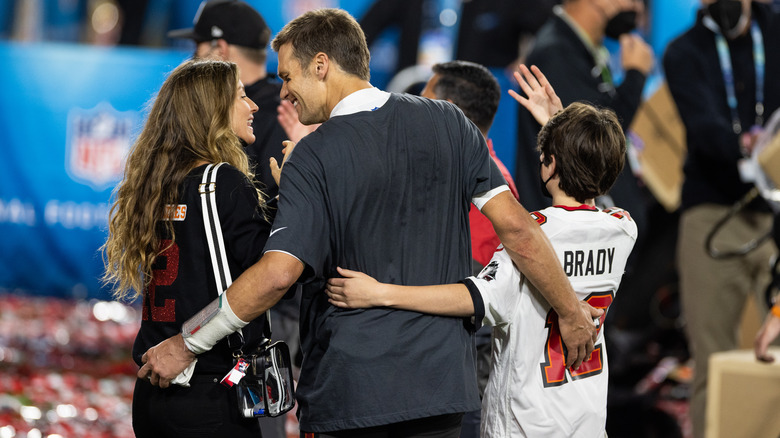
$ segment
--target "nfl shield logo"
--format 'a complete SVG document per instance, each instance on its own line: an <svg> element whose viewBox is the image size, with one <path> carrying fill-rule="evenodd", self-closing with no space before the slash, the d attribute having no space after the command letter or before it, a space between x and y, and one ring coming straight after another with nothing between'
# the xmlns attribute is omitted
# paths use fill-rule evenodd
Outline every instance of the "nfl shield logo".
<svg viewBox="0 0 780 438"><path fill-rule="evenodd" d="M66 169L70 177L75 181L89 186L98 191L105 190L121 179L125 160L132 143L132 132L137 120L137 113L133 111L119 112L109 104L104 102L92 109L86 110L74 107L68 114Z"/></svg>

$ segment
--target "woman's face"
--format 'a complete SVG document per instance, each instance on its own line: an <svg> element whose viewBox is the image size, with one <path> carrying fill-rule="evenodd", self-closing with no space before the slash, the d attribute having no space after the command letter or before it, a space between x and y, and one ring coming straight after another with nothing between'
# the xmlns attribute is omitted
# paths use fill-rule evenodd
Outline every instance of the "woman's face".
<svg viewBox="0 0 780 438"><path fill-rule="evenodd" d="M236 135L248 144L254 143L255 139L252 124L254 116L253 115L258 109L257 105L246 95L243 83L240 80L231 115L232 128Z"/></svg>

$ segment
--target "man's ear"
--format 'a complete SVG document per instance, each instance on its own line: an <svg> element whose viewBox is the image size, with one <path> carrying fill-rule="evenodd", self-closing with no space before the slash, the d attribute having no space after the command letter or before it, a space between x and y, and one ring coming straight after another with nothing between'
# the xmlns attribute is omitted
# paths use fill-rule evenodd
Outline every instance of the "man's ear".
<svg viewBox="0 0 780 438"><path fill-rule="evenodd" d="M313 62L314 68L314 72L317 78L321 80L325 78L328 72L330 65L329 58L327 54L323 52L318 52L314 57Z"/></svg>

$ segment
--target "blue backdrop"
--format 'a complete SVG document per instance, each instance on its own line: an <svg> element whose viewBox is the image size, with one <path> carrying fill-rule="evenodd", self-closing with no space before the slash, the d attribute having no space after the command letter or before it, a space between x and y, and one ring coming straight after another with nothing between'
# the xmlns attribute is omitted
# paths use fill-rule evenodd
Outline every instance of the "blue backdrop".
<svg viewBox="0 0 780 438"><path fill-rule="evenodd" d="M0 42L0 97L0 144L3 154L0 164L0 290L64 296L108 298L108 293L99 284L103 264L98 251L105 239L111 190L121 177L124 157L143 121L145 107L170 71L190 55L193 47L185 42L168 49L104 48L76 44ZM698 0L655 0L649 38L659 59L668 40L690 25ZM313 4L343 7L358 18L367 10L370 0L322 0L250 1L265 16L274 34L289 20ZM509 169L514 169L515 130L514 125L517 105L504 91L513 85L504 71L495 71L504 92L491 134L498 155ZM151 5L174 5L177 13L170 15L169 28L189 27L199 3L194 1L151 2ZM383 88L390 76L380 61L372 64L372 83ZM394 35L391 31L375 52L392 48ZM271 51L268 69L276 71L276 57ZM0 24L9 22L0 12ZM0 0L0 9L9 2ZM0 26L0 35L9 31Z"/></svg>
<svg viewBox="0 0 780 438"><path fill-rule="evenodd" d="M0 44L0 58L5 61L0 73L0 141L3 153L0 165L0 287L23 290L33 293L69 296L104 296L98 281L102 268L102 262L97 252L105 237L107 211L112 188L121 177L123 158L141 124L145 105L160 86L166 74L188 56L186 52L121 48L103 49L79 45L51 44Z"/></svg>

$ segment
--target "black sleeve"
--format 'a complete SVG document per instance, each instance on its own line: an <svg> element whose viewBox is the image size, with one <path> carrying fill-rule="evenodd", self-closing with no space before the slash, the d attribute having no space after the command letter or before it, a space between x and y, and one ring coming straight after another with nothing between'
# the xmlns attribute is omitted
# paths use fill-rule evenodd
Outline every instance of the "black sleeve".
<svg viewBox="0 0 780 438"><path fill-rule="evenodd" d="M508 185L495 162L491 157L484 137L475 125L463 115L459 109L455 108L460 119L463 145L467 158L463 163L466 169L463 174L466 176L465 187L470 188L471 198L475 195L489 191L502 185Z"/></svg>
<svg viewBox="0 0 780 438"><path fill-rule="evenodd" d="M637 111L641 103L642 94L646 78L644 74L637 70L632 69L625 72L625 75L622 84L616 88L616 94L606 105L614 110L624 130L627 131L632 122Z"/></svg>
<svg viewBox="0 0 780 438"><path fill-rule="evenodd" d="M585 63L586 58L563 40L546 47L542 50L535 50L528 56L528 65L536 65L546 77L555 90L556 94L560 97L564 107L575 101L587 101L594 103L601 98L601 94L594 85L594 81L590 74L590 66Z"/></svg>
<svg viewBox="0 0 780 438"><path fill-rule="evenodd" d="M389 26L395 24L400 24L399 13L402 2L395 0L376 0L360 20L360 25L364 32L369 47L377 37Z"/></svg>
<svg viewBox="0 0 780 438"><path fill-rule="evenodd" d="M422 10L424 0L375 0L369 9L359 21L360 25L364 32L369 47L386 29L394 26L400 28L400 37L396 67L398 71L406 67L417 64L417 55L419 42L422 29Z"/></svg>
<svg viewBox="0 0 780 438"><path fill-rule="evenodd" d="M672 96L689 137L695 134L696 142L688 141L689 154L705 157L712 161L719 161L730 166L734 162L740 158L741 154L738 146L738 139L733 130L731 121L726 113L715 110L723 105L716 100L719 94L709 88L704 78L711 75L703 70L701 62L695 62L701 58L701 54L696 54L693 46L687 47L678 40L677 44L670 44L663 58L663 63L667 82Z"/></svg>
<svg viewBox="0 0 780 438"><path fill-rule="evenodd" d="M258 202L258 198L255 188L244 175L235 168L224 164L218 171L216 192L217 196L217 207L224 237L226 250L239 264L243 271L254 264L260 258L270 230L270 224L264 218Z"/></svg>
<svg viewBox="0 0 780 438"><path fill-rule="evenodd" d="M326 267L330 266L331 236L331 215L326 201L330 198L325 186L326 179L321 163L310 145L324 143L321 127L299 142L285 166L280 185L279 208L273 224L273 233L269 238L264 251L278 251L288 253L302 261L307 266L300 280L305 282L313 277L325 278Z"/></svg>
<svg viewBox="0 0 780 438"><path fill-rule="evenodd" d="M472 321L474 331L478 330L482 327L482 322L485 316L485 308L483 300L478 288L469 278L467 278L461 281L467 288L472 300L474 308L474 313Z"/></svg>

